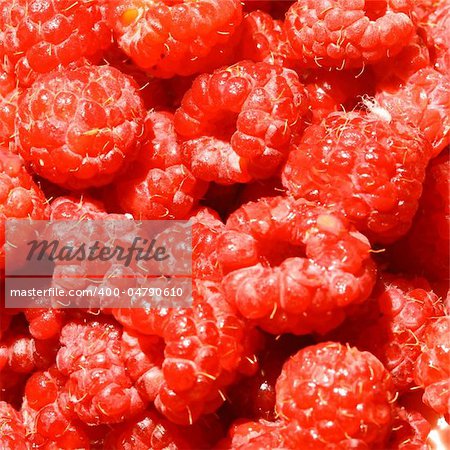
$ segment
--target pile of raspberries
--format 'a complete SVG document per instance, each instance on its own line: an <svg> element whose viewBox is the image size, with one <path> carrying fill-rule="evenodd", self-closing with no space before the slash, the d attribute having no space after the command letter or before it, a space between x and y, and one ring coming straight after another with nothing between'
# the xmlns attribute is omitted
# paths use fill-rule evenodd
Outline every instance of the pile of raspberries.
<svg viewBox="0 0 450 450"><path fill-rule="evenodd" d="M116 449L130 450L175 449L423 450L436 448L437 436L450 420L449 172L450 112L450 1L443 0L0 0L0 270L5 268L5 224L8 219L97 220L128 218L139 220L190 220L193 232L193 298L191 308L134 308L48 309L48 298L33 298L36 308L5 308L5 277L3 273L0 332L0 446L1 450ZM94 283L107 287L122 282L107 272L96 281L77 279L77 287ZM56 267L49 285L71 285L64 277L67 266Z"/></svg>

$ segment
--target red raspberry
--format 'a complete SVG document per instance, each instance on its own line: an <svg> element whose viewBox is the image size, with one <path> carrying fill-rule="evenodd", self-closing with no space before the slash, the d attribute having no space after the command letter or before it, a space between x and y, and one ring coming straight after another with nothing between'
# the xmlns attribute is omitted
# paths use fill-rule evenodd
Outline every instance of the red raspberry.
<svg viewBox="0 0 450 450"><path fill-rule="evenodd" d="M358 230L365 234L374 242L387 243L394 241L406 233L416 212L425 174L425 169L430 157L430 149L420 132L410 126L377 114L358 112L340 113L331 114L320 124L309 126L300 142L292 151L283 172L283 183L290 194L323 204L333 205L341 209L356 226Z"/></svg>
<svg viewBox="0 0 450 450"><path fill-rule="evenodd" d="M30 218L36 220L44 220L48 218L49 209L44 196L40 189L34 182L26 170L23 161L20 157L9 152L0 146L0 243L1 247L0 252L0 269L4 269L5 259L4 249L5 241L5 220L14 218L21 219Z"/></svg>
<svg viewBox="0 0 450 450"><path fill-rule="evenodd" d="M432 49L435 59L435 68L444 75L448 75L450 68L450 37L448 31L450 27L450 4L445 0L434 6L432 14L430 14L425 23L425 29L429 38L432 40Z"/></svg>
<svg viewBox="0 0 450 450"><path fill-rule="evenodd" d="M115 185L115 193L118 205L125 211L132 214L137 220L164 219L182 219L187 217L197 201L206 191L207 183L197 180L182 162L181 151L173 125L173 117L172 113L150 111L145 120L146 140L140 151L136 160L127 170L127 175Z"/></svg>
<svg viewBox="0 0 450 450"><path fill-rule="evenodd" d="M58 405L58 399L63 396L65 379L55 368L51 368L45 372L35 372L29 379L26 386L24 400L21 411L23 415L27 431L34 448L43 448L48 449L65 448L69 449L82 448L89 448L89 440L86 427L78 421L69 419L66 415L66 411Z"/></svg>
<svg viewBox="0 0 450 450"><path fill-rule="evenodd" d="M62 327L65 316L65 311L58 309L48 309L33 308L24 310L25 316L29 323L29 330L31 335L36 339L42 340L51 339L59 336L60 331Z"/></svg>
<svg viewBox="0 0 450 450"><path fill-rule="evenodd" d="M389 450L428 450L431 448L427 443L427 439L428 435L431 430L431 425L418 411L410 410L404 407L397 407L395 413L391 435L389 439L388 446Z"/></svg>
<svg viewBox="0 0 450 450"><path fill-rule="evenodd" d="M256 62L263 61L268 63L285 67L295 67L296 63L294 56L281 21L273 19L270 14L258 10L245 15L241 25L241 31L239 47L239 59L244 60L248 59Z"/></svg>
<svg viewBox="0 0 450 450"><path fill-rule="evenodd" d="M386 109L393 119L403 121L419 128L432 145L433 149L433 156L437 156L450 142L450 78L428 67L418 71L413 75L402 85L386 83L379 86L379 93L375 96L376 100L382 108Z"/></svg>
<svg viewBox="0 0 450 450"><path fill-rule="evenodd" d="M137 65L153 75L169 79L174 75L188 75L207 70L212 67L218 67L227 62L229 51L226 46L242 19L242 6L238 0L203 0L196 2L183 1L174 3L166 0L161 0L151 3L141 0L113 0L108 4L110 20L117 42L123 50Z"/></svg>
<svg viewBox="0 0 450 450"><path fill-rule="evenodd" d="M254 63L246 61L227 68L217 70L212 74L201 75L195 80L191 89L185 94L181 106L175 114L175 129L186 141L183 145L182 150L187 163L194 175L207 181L214 181L225 184L268 178L275 173L285 158L293 132L302 125L302 117L308 108L303 87L294 71L263 63Z"/></svg>
<svg viewBox="0 0 450 450"><path fill-rule="evenodd" d="M144 408L144 404L127 373L121 358L121 330L117 325L103 321L91 321L83 323L72 322L65 325L61 332L61 346L57 356L57 366L61 373L69 377L64 389L70 394L58 400L65 411L89 425L97 425L103 423L116 423L121 422L137 414Z"/></svg>
<svg viewBox="0 0 450 450"><path fill-rule="evenodd" d="M331 342L327 342L303 349L286 362L276 385L277 407L279 415L287 420L294 421L311 435L316 444L313 448L321 449L332 448L383 448L391 428L393 412L394 391L390 375L376 357L369 353Z"/></svg>
<svg viewBox="0 0 450 450"><path fill-rule="evenodd" d="M362 305L359 311L349 317L337 332L337 337L342 341L346 341L362 350L369 351L375 355L384 365L391 374L396 390L403 392L415 386L414 379L414 368L421 351L420 344L424 342L424 333L429 322L437 316L442 315L442 306L438 298L431 289L429 284L424 278L408 279L384 274L374 291L369 301Z"/></svg>
<svg viewBox="0 0 450 450"><path fill-rule="evenodd" d="M368 95L372 95L371 86L373 83L371 71L366 70L362 73L358 70L325 72L316 70L307 74L304 81L310 102L311 123L319 123L331 113L344 110L351 110L355 108L360 101L361 96Z"/></svg>
<svg viewBox="0 0 450 450"><path fill-rule="evenodd" d="M197 279L203 279L220 282L222 275L218 259L217 248L217 240L224 228L224 224L214 212L205 208L198 211L195 215L191 217L192 224L192 246L193 252L192 259L193 265L192 269L193 277Z"/></svg>
<svg viewBox="0 0 450 450"><path fill-rule="evenodd" d="M12 70L12 66L6 60L2 63L0 63L0 146L6 145L14 139L15 130L14 123L17 110L17 104L20 92L16 85L16 81Z"/></svg>
<svg viewBox="0 0 450 450"><path fill-rule="evenodd" d="M50 206L51 210L50 217L51 221L66 220L85 220L94 219L105 216L106 212L103 204L99 201L87 196L76 197L74 196L61 196L53 200Z"/></svg>
<svg viewBox="0 0 450 450"><path fill-rule="evenodd" d="M288 11L286 15L286 30L292 47L309 67L333 67L342 69L352 67L361 67L388 57L395 56L412 37L414 32L414 24L409 16L413 7L413 0L396 1L392 0L378 1L350 0L298 0Z"/></svg>
<svg viewBox="0 0 450 450"><path fill-rule="evenodd" d="M36 0L1 0L0 5L0 42L0 56L7 55L16 65L16 72L21 83L27 84L39 74L47 73L58 67L67 66L71 63L87 58L94 62L99 60L102 53L111 43L111 31L102 17L98 0L75 2L71 0L53 0L42 3Z"/></svg>
<svg viewBox="0 0 450 450"><path fill-rule="evenodd" d="M448 423L450 416L450 316L443 316L430 323L424 332L424 340L422 344L422 353L417 360L415 370L415 380L418 385L424 388L423 402L431 407L440 415L444 414Z"/></svg>
<svg viewBox="0 0 450 450"><path fill-rule="evenodd" d="M354 230L340 214L332 210L316 206L303 200L275 197L244 205L230 216L226 225L226 232L221 235L218 242L219 260L225 273L229 272L222 282L229 302L237 307L243 316L253 320L263 329L275 334L283 333L306 334L316 331L323 334L336 326L345 319L345 310L350 304L362 302L368 297L375 281L375 266L370 257L370 246L366 238Z"/></svg>
<svg viewBox="0 0 450 450"><path fill-rule="evenodd" d="M162 369L165 382L160 386L155 402L156 407L173 422L185 425L193 423L203 414L216 411L225 399L224 391L236 378L240 372L248 374L247 358L254 360L254 344L257 340L252 330L226 301L221 290L216 284L209 282L198 282L195 287L192 308L114 310L115 317L126 326L144 334L161 336L166 344Z"/></svg>
<svg viewBox="0 0 450 450"><path fill-rule="evenodd" d="M450 172L449 153L446 149L442 155L432 160L428 168L418 212L414 220L412 228L406 236L390 249L389 256L395 267L413 273L422 274L433 280L448 280L450 271L449 265L450 259L449 253L450 249L450 220L449 187Z"/></svg>
<svg viewBox="0 0 450 450"><path fill-rule="evenodd" d="M61 186L73 189L80 189L107 184L114 178L128 160L135 156L137 140L142 135L142 122L145 112L140 98L131 79L112 67L104 66L85 66L71 70L62 69L42 77L36 81L20 100L17 124L19 151L37 174Z"/></svg>
<svg viewBox="0 0 450 450"><path fill-rule="evenodd" d="M4 401L0 401L0 413L1 435L0 442L2 450L27 450L30 448L30 444L27 438L26 430L23 423L23 419L20 413L14 409L11 405Z"/></svg>

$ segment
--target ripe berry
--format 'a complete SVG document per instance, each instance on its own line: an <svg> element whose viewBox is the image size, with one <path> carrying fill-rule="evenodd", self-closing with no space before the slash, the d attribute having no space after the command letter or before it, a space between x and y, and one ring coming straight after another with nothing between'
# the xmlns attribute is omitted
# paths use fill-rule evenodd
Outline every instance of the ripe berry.
<svg viewBox="0 0 450 450"><path fill-rule="evenodd" d="M442 155L432 160L429 164L418 211L411 228L407 235L389 250L389 257L395 268L408 271L408 272L426 276L432 280L448 280L450 270L449 266L450 260L449 254L450 250L450 219L449 188L450 172L449 151L445 149Z"/></svg>
<svg viewBox="0 0 450 450"><path fill-rule="evenodd" d="M409 0L401 2L390 1L338 0L327 1L305 0L299 0L291 6L286 15L286 28L289 40L294 50L308 67L333 67L342 69L353 67L360 67L397 54L412 37L414 30L414 25L409 15L413 7L413 2Z"/></svg>
<svg viewBox="0 0 450 450"><path fill-rule="evenodd" d="M377 113L351 112L342 112L331 114L320 124L310 126L305 132L299 143L291 152L283 173L283 184L291 195L304 198L322 204L332 205L342 210L359 231L368 236L373 242L386 243L395 241L407 232L417 209L426 167L430 156L430 147L417 129L389 117L381 117L381 112Z"/></svg>
<svg viewBox="0 0 450 450"><path fill-rule="evenodd" d="M394 120L400 120L419 128L423 133L427 140L432 144L433 150L432 156L437 156L450 142L450 78L438 72L431 68L427 67L413 74L405 83L400 85L385 83L378 86L379 92L375 97L380 106L388 111Z"/></svg>
<svg viewBox="0 0 450 450"><path fill-rule="evenodd" d="M17 110L17 104L20 93L19 87L17 88L12 66L7 59L1 63L0 61L0 146L7 146L7 144L13 141L15 128L14 127L14 123Z"/></svg>
<svg viewBox="0 0 450 450"><path fill-rule="evenodd" d="M114 68L107 66L84 66L73 70L62 69L42 77L29 88L19 103L19 111L17 119L18 144L20 153L37 174L61 186L71 189L80 189L108 184L118 173L127 161L135 157L137 144L142 132L142 123L145 112L140 98L131 79Z"/></svg>
<svg viewBox="0 0 450 450"><path fill-rule="evenodd" d="M293 421L310 434L318 449L334 448L383 448L390 431L393 417L393 409L394 391L390 375L376 357L369 353L332 342L328 342L304 348L286 362L276 385L277 409L280 416L286 420Z"/></svg>
<svg viewBox="0 0 450 450"><path fill-rule="evenodd" d="M149 3L142 0L113 0L108 5L109 19L119 46L137 65L153 75L167 79L175 75L188 75L218 67L228 62L227 44L242 19L242 6L238 0L203 0L196 2L181 2L175 3L164 1Z"/></svg>
<svg viewBox="0 0 450 450"><path fill-rule="evenodd" d="M345 318L345 308L354 303L361 303L368 297L375 281L375 266L370 257L370 246L366 238L354 230L340 214L331 209L316 206L301 199L296 201L290 198L275 197L244 205L230 216L226 225L226 232L221 235L218 243L219 261L226 275L223 284L228 301L237 307L243 316L253 320L265 330L275 334L284 333L307 334L314 331L324 333L337 326Z"/></svg>
<svg viewBox="0 0 450 450"><path fill-rule="evenodd" d="M0 256L0 269L4 268L5 260L4 248L5 242L5 221L8 219L23 219L28 218L36 220L44 220L48 218L49 209L45 198L39 187L35 184L31 177L26 170L22 159L18 156L9 152L4 148L0 148ZM26 236L21 235L20 238L26 239Z"/></svg>
<svg viewBox="0 0 450 450"><path fill-rule="evenodd" d="M94 62L99 60L102 53L111 43L111 32L102 16L99 0L91 1L73 2L69 0L56 0L44 3L36 0L1 0L0 5L0 42L0 55L9 57L16 65L16 71L21 84L27 84L39 74L47 73L58 67L67 66L73 62L77 62L84 58Z"/></svg>
<svg viewBox="0 0 450 450"><path fill-rule="evenodd" d="M206 191L207 183L197 180L183 163L181 151L173 125L173 117L172 113L150 111L147 115L145 121L145 140L134 163L127 169L127 176L119 179L115 187L117 203L124 211L132 214L135 219L143 220L160 219L182 219L187 217L197 201Z"/></svg>
<svg viewBox="0 0 450 450"><path fill-rule="evenodd" d="M302 125L302 117L307 109L307 103L303 88L295 71L263 63L255 63L244 61L233 66L217 70L212 74L205 74L198 77L183 98L181 106L175 113L175 129L185 140L182 149L186 163L196 177L206 180L226 184L268 178L276 172L286 156L291 138L296 129Z"/></svg>
<svg viewBox="0 0 450 450"><path fill-rule="evenodd" d="M425 404L431 407L439 414L445 416L447 421L450 419L450 392L449 388L450 380L450 316L443 316L431 322L424 331L424 339L422 345L422 353L417 360L415 370L415 380L418 385L424 388L423 400Z"/></svg>
<svg viewBox="0 0 450 450"><path fill-rule="evenodd" d="M444 75L448 75L450 68L450 39L448 31L450 24L450 4L445 0L440 1L433 7L432 12L424 23L425 29L429 38L431 39L432 51L435 61L435 68Z"/></svg>
<svg viewBox="0 0 450 450"><path fill-rule="evenodd" d="M370 299L364 304L344 322L334 337L344 342L348 342L359 349L371 352L380 360L391 374L396 390L404 392L415 386L414 379L414 368L421 351L421 345L424 341L426 326L436 317L442 315L442 305L426 280L422 278L408 279L384 274L372 294Z"/></svg>

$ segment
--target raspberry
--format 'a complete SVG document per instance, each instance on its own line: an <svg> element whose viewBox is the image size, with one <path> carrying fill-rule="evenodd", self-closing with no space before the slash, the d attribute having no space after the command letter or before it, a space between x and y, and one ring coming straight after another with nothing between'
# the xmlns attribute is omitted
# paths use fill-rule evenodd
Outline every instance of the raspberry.
<svg viewBox="0 0 450 450"><path fill-rule="evenodd" d="M62 67L86 58L94 62L99 60L102 53L111 43L111 33L102 16L98 0L77 2L70 0L55 0L43 3L36 0L1 0L0 5L0 34L1 38L0 55L9 57L16 66L16 71L21 84L27 84L39 74L47 73L58 67Z"/></svg>
<svg viewBox="0 0 450 450"><path fill-rule="evenodd" d="M444 75L448 75L450 68L450 38L448 32L450 25L450 4L444 0L434 7L432 12L425 23L425 29L429 38L432 40L432 49L435 59L435 68Z"/></svg>
<svg viewBox="0 0 450 450"><path fill-rule="evenodd" d="M316 443L315 448L361 448L365 444L373 448L383 448L392 425L394 392L390 376L379 360L372 354L331 342L327 342L303 349L285 363L283 370L276 384L277 408L279 415L286 420L296 421L299 426L310 433ZM352 441L360 446L349 446Z"/></svg>
<svg viewBox="0 0 450 450"><path fill-rule="evenodd" d="M117 325L103 321L92 321L84 323L70 322L64 326L61 332L61 346L57 356L57 366L61 373L69 377L64 389L71 394L60 399L61 403L67 411L88 425L97 425L103 423L117 423L125 420L139 413L143 409L144 404L137 391L132 385L121 358L121 330Z"/></svg>
<svg viewBox="0 0 450 450"><path fill-rule="evenodd" d="M52 221L65 220L83 220L94 219L105 216L106 212L102 203L87 196L83 196L79 198L72 196L61 196L52 201L50 206L51 208L50 218Z"/></svg>
<svg viewBox="0 0 450 450"><path fill-rule="evenodd" d="M450 382L450 316L444 316L437 319L428 325L424 332L424 340L422 344L422 353L417 360L415 368L415 380L418 385L424 387L423 402L433 408L438 414L446 416L447 422L450 417L450 392L449 388Z"/></svg>
<svg viewBox="0 0 450 450"><path fill-rule="evenodd" d="M206 191L207 184L196 179L183 164L180 146L177 141L173 123L173 117L172 113L150 111L145 119L146 141L141 148L135 163L128 168L126 178L119 180L115 187L118 205L125 211L130 213L137 219L182 219L187 217L197 201Z"/></svg>
<svg viewBox="0 0 450 450"><path fill-rule="evenodd" d="M0 146L0 243L1 247L0 254L0 269L4 269L5 259L4 249L5 243L5 223L7 219L23 219L28 218L36 220L44 220L48 218L49 209L44 196L40 189L33 181L31 177L25 169L23 161L20 157L9 152ZM25 235L19 238L26 239Z"/></svg>
<svg viewBox="0 0 450 450"><path fill-rule="evenodd" d="M330 114L321 124L313 125L307 129L299 144L292 150L283 172L283 183L290 194L320 203L332 205L341 209L355 225L357 229L368 237L374 242L387 243L395 241L407 232L417 209L426 167L430 156L430 148L418 130L400 122L372 113L354 112Z"/></svg>
<svg viewBox="0 0 450 450"><path fill-rule="evenodd" d="M33 308L24 310L25 316L29 323L29 330L31 335L36 339L45 340L54 338L58 336L63 325L63 321L66 313L62 310L56 309L45 309Z"/></svg>
<svg viewBox="0 0 450 450"><path fill-rule="evenodd" d="M238 0L203 0L196 2L183 1L174 3L166 0L151 3L141 0L114 0L108 5L110 22L113 28L117 42L122 49L137 65L153 75L167 79L175 75L188 75L206 70L212 66L218 67L227 62L229 51L226 46L242 19L242 6Z"/></svg>
<svg viewBox="0 0 450 450"><path fill-rule="evenodd" d="M2 450L27 450L30 448L22 418L20 413L14 409L11 405L4 401L0 401L0 413L1 435L1 440Z"/></svg>
<svg viewBox="0 0 450 450"><path fill-rule="evenodd" d="M333 67L342 69L352 67L360 67L390 57L395 56L412 37L415 27L409 15L413 7L413 2L409 0L399 2L391 0L377 1L351 0L333 0L329 1L299 0L286 13L286 28L288 37L293 48L308 67Z"/></svg>
<svg viewBox="0 0 450 450"><path fill-rule="evenodd" d="M257 10L245 15L241 25L240 45L239 46L239 59L244 60L251 60L255 62L263 61L268 63L285 67L295 67L296 63L292 50L287 40L287 37L281 21L273 19L270 14Z"/></svg>
<svg viewBox="0 0 450 450"><path fill-rule="evenodd" d="M185 140L182 149L186 162L195 176L206 181L215 181L222 184L229 184L267 178L275 173L285 158L292 133L303 124L301 119L307 108L303 87L300 83L297 74L291 70L263 63L244 62L200 76L194 82L192 87L184 96L181 107L175 112L175 129Z"/></svg>
<svg viewBox="0 0 450 450"><path fill-rule="evenodd" d="M449 264L450 238L449 234L450 226L449 183L450 174L449 153L446 149L442 155L432 160L428 168L418 212L415 218L411 229L406 236L390 249L389 254L390 260L394 262L394 267L413 273L422 274L433 280L448 280L450 271Z"/></svg>
<svg viewBox="0 0 450 450"><path fill-rule="evenodd" d="M47 372L36 372L29 378L25 390L25 395L22 410L27 431L34 448L89 448L89 438L87 434L87 429L78 421L72 420L65 415L65 410L58 405L58 399L63 395L65 378L56 368L52 367Z"/></svg>
<svg viewBox="0 0 450 450"><path fill-rule="evenodd" d="M37 174L61 186L71 189L80 189L107 184L114 178L127 161L135 156L137 140L142 135L142 122L145 112L140 98L131 79L112 67L104 66L85 66L72 70L62 69L42 77L36 81L20 100L17 121L18 143L20 153Z"/></svg>
<svg viewBox="0 0 450 450"><path fill-rule="evenodd" d="M144 334L161 336L166 344L162 369L164 380L158 391L155 401L156 407L173 422L185 425L194 423L202 414L216 411L225 399L224 391L236 378L239 372L247 373L246 358L255 358L254 353L253 342L257 342L253 332L226 301L219 287L211 282L197 282L194 291L192 308L114 310L114 315L125 327L134 329ZM159 379L157 375L156 385Z"/></svg>
<svg viewBox="0 0 450 450"><path fill-rule="evenodd" d="M362 74L357 70L327 72L323 72L315 70L306 75L305 80L305 86L309 97L310 105L311 123L319 123L331 113L344 110L353 110L359 101L361 96L373 94L370 87L373 83L372 74L367 70Z"/></svg>
<svg viewBox="0 0 450 450"><path fill-rule="evenodd" d="M16 86L16 82L11 65L6 60L0 66L0 146L6 145L13 140L15 128L14 127L14 122L17 110L17 102L21 91Z"/></svg>
<svg viewBox="0 0 450 450"><path fill-rule="evenodd" d="M428 67L420 70L410 77L404 85L381 84L376 99L380 106L386 109L394 119L403 121L419 128L432 145L433 149L433 156L437 156L450 142L450 78Z"/></svg>
<svg viewBox="0 0 450 450"><path fill-rule="evenodd" d="M339 213L332 210L316 206L303 200L275 197L244 205L230 216L226 225L226 232L221 235L218 242L219 260L225 273L229 272L222 282L229 302L237 307L243 316L253 320L263 329L275 334L283 333L306 334L316 331L322 334L337 326L345 318L345 309L348 305L364 301L369 295L375 280L375 267L370 257L370 247L366 238L354 230Z"/></svg>
<svg viewBox="0 0 450 450"><path fill-rule="evenodd" d="M414 379L414 367L421 352L420 345L424 340L425 329L430 321L437 316L442 315L442 306L426 280L422 278L408 279L384 274L372 294L370 300L364 304L360 310L350 316L337 332L339 340L348 342L362 350L371 352L380 360L391 374L396 390L404 392L415 386Z"/></svg>

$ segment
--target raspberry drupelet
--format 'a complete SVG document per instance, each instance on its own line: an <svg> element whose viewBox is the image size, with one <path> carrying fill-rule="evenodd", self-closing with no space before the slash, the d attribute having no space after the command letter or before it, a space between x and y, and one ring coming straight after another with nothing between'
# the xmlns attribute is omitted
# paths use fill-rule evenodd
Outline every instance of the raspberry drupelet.
<svg viewBox="0 0 450 450"><path fill-rule="evenodd" d="M360 232L364 233L372 242L383 243L390 243L398 239L408 231L417 209L425 174L425 170L431 155L431 148L419 130L397 120L374 113L356 112L339 112L331 114L319 124L310 126L293 149L283 170L283 184L291 195L304 198L322 204L332 205L341 209Z"/></svg>
<svg viewBox="0 0 450 450"><path fill-rule="evenodd" d="M22 158L17 155L13 154L3 147L0 147L0 243L1 247L0 252L0 269L4 267L5 261L4 247L5 243L5 223L7 219L25 219L44 220L48 218L49 214L49 210L47 202L43 193L27 171Z"/></svg>
<svg viewBox="0 0 450 450"><path fill-rule="evenodd" d="M159 0L155 2L148 2L144 0L112 0L108 6L108 16L117 41L122 50L140 67L153 75L164 78L169 78L175 75L187 75L210 70L228 63L231 56L229 42L242 19L242 6L240 0L202 0L194 2L186 1L174 2L166 0Z"/></svg>
<svg viewBox="0 0 450 450"><path fill-rule="evenodd" d="M314 332L325 333L339 325L345 318L346 306L363 302L369 295L375 282L375 266L370 256L370 246L368 240L354 229L339 212L315 205L302 199L296 200L286 197L273 197L246 204L232 214L226 224L226 231L220 236L218 244L219 261L226 276L222 281L228 301L237 307L243 316L254 321L263 329L274 334L286 333L303 334Z"/></svg>
<svg viewBox="0 0 450 450"><path fill-rule="evenodd" d="M426 279L422 278L406 278L383 273L373 292L370 299L352 314L346 320L333 336L343 342L347 342L361 350L368 351L375 355L384 365L391 374L396 390L402 393L416 386L414 379L414 369L418 358L421 353L421 344L425 342L425 329L431 321L443 314L443 309L438 296L434 293Z"/></svg>
<svg viewBox="0 0 450 450"><path fill-rule="evenodd" d="M450 316L446 315L431 322L424 331L424 339L421 345L422 352L417 361L415 369L415 380L418 385L424 388L423 402L435 410L439 415L443 415L448 422L450 418Z"/></svg>
<svg viewBox="0 0 450 450"><path fill-rule="evenodd" d="M384 1L346 0L299 0L291 6L286 15L285 26L289 40L294 50L306 66L313 67L331 67L343 69L353 67L361 67L395 55L405 46L412 37L415 30L414 23L410 16L414 5L413 0L396 1L392 0Z"/></svg>
<svg viewBox="0 0 450 450"><path fill-rule="evenodd" d="M27 85L40 74L47 73L58 67L64 67L84 59L97 62L103 53L109 46L112 40L111 31L102 14L99 0L90 1L54 0L44 2L36 0L1 0L0 5L0 57L7 56L16 65L15 69L19 80L23 85Z"/></svg>
<svg viewBox="0 0 450 450"><path fill-rule="evenodd" d="M281 418L287 421L294 421L308 435L311 442L316 445L307 448L325 449L332 448L384 448L391 429L394 412L395 393L390 375L379 360L369 352L362 352L357 349L332 342L328 342L304 348L286 362L276 385L277 410Z"/></svg>
<svg viewBox="0 0 450 450"><path fill-rule="evenodd" d="M173 114L166 112L149 111L145 120L145 127L144 142L135 161L127 170L127 176L119 179L115 187L117 203L124 211L132 214L135 219L143 220L158 219L183 219L187 217L197 202L207 190L207 182L197 180L183 163L180 146L177 141L173 123Z"/></svg>
<svg viewBox="0 0 450 450"><path fill-rule="evenodd" d="M186 163L196 177L209 181L213 181L223 184L229 184L267 178L276 173L286 157L292 135L302 124L302 118L308 109L308 104L304 89L296 73L291 70L261 62L257 63L245 61L229 67L219 69L211 74L204 74L198 77L183 98L181 106L175 113L175 129L180 136L185 139L182 149Z"/></svg>
<svg viewBox="0 0 450 450"><path fill-rule="evenodd" d="M29 450L30 446L30 443L27 438L27 434L21 413L15 410L11 405L4 401L0 401L0 420L1 436L0 441L2 450Z"/></svg>
<svg viewBox="0 0 450 450"><path fill-rule="evenodd" d="M116 69L108 66L84 66L76 69L60 69L38 79L27 91L20 101L17 119L17 141L20 153L37 174L60 186L74 190L101 186L110 183L128 161L135 157L139 141L143 131L144 107L133 80Z"/></svg>

